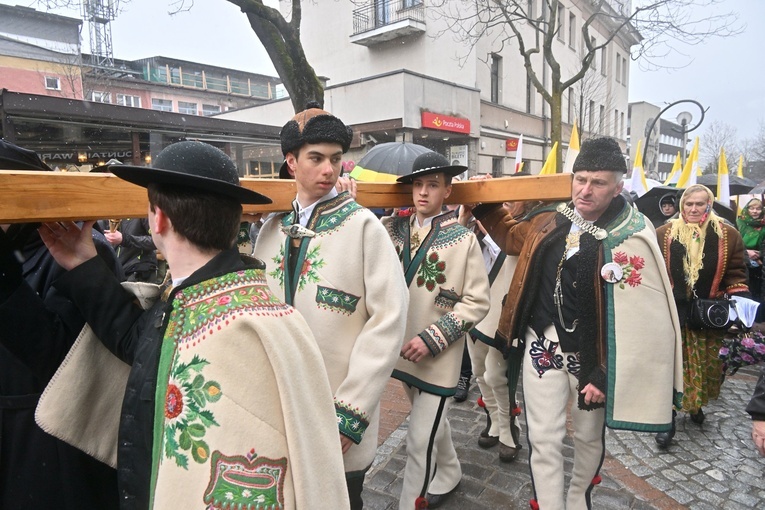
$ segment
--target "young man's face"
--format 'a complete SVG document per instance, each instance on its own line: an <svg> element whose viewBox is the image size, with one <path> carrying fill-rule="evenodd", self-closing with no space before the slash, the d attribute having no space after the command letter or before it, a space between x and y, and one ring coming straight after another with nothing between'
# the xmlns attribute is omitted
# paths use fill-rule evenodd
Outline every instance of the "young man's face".
<svg viewBox="0 0 765 510"><path fill-rule="evenodd" d="M596 221L608 207L613 199L621 192L623 186L620 173L606 170L591 171L581 170L575 173L572 182L572 199L577 211L585 220Z"/></svg>
<svg viewBox="0 0 765 510"><path fill-rule="evenodd" d="M445 183L445 173L436 173L415 178L412 187L414 205L419 219L435 216L441 212L442 206L444 201L451 193L452 186Z"/></svg>
<svg viewBox="0 0 765 510"><path fill-rule="evenodd" d="M335 185L340 174L343 150L340 144L332 143L319 143L317 144L305 144L298 150L297 155L293 153L287 153L286 160L290 172L295 178L298 190L298 199L304 207L317 201L327 194Z"/></svg>

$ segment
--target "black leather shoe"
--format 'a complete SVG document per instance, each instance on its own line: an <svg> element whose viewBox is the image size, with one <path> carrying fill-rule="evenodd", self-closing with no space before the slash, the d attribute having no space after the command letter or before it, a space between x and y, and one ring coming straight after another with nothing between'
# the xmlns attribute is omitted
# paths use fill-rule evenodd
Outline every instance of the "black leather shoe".
<svg viewBox="0 0 765 510"><path fill-rule="evenodd" d="M655 438L656 442L661 449L667 449L671 443L676 431L675 420L676 413L677 412L673 411L672 419L672 423L670 431L657 433Z"/></svg>
<svg viewBox="0 0 765 510"><path fill-rule="evenodd" d="M705 417L703 410L700 407L696 413L690 413L690 417L693 422L699 425L703 424Z"/></svg>
<svg viewBox="0 0 765 510"><path fill-rule="evenodd" d="M485 449L493 447L499 443L499 436L490 436L486 435L488 436L483 436L479 437L478 442L478 446Z"/></svg>
<svg viewBox="0 0 765 510"><path fill-rule="evenodd" d="M500 462L507 463L514 461L517 457L522 447L519 443L517 447L511 447L504 444L500 442L499 454L499 458Z"/></svg>
<svg viewBox="0 0 765 510"><path fill-rule="evenodd" d="M470 386L470 377L460 376L457 386L456 392L454 396L454 400L458 402L463 402L467 399Z"/></svg>
<svg viewBox="0 0 765 510"><path fill-rule="evenodd" d="M485 428L480 432L479 436L482 438L489 437L489 432L491 428L492 422L488 409L487 410L485 406L482 408L484 411L486 416L487 422Z"/></svg>
<svg viewBox="0 0 765 510"><path fill-rule="evenodd" d="M445 503L454 492L456 492L459 487L460 483L458 483L453 489L448 492L444 494L434 494L426 493L426 500L428 504L428 509L437 508Z"/></svg>

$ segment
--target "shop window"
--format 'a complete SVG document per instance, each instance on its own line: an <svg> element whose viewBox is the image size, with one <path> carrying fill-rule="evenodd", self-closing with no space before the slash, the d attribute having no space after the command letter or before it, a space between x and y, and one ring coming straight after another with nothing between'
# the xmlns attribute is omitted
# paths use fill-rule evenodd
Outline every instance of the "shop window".
<svg viewBox="0 0 765 510"><path fill-rule="evenodd" d="M57 77L53 77L47 76L44 78L45 82L45 88L49 90L61 90L60 78Z"/></svg>
<svg viewBox="0 0 765 510"><path fill-rule="evenodd" d="M189 102L179 101L178 104L178 112L183 114L192 115L198 115L197 103L193 103Z"/></svg>
<svg viewBox="0 0 765 510"><path fill-rule="evenodd" d="M160 111L173 112L172 105L172 100L152 98L152 109Z"/></svg>
<svg viewBox="0 0 765 510"><path fill-rule="evenodd" d="M116 99L117 99L116 104L124 106L140 108L141 106L141 98L138 96L129 95L121 94L117 94Z"/></svg>

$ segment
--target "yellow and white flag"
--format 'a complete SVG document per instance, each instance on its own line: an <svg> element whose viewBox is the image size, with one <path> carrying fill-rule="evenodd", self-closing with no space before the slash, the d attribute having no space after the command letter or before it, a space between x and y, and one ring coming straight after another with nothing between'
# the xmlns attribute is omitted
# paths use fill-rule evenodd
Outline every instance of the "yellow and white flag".
<svg viewBox="0 0 765 510"><path fill-rule="evenodd" d="M677 188L685 188L690 186L696 184L697 171L698 165L697 158L698 160L698 150L699 138L696 137L691 153L688 157L682 173L677 183Z"/></svg>
<svg viewBox="0 0 765 510"><path fill-rule="evenodd" d="M556 141L548 155L543 167L539 174L540 175L555 175L557 168L557 153L558 143Z"/></svg>
<svg viewBox="0 0 765 510"><path fill-rule="evenodd" d="M631 181L631 191L635 193L640 197L647 193L648 188L643 167L641 147L643 140L639 140L638 142L634 165L633 165Z"/></svg>
<svg viewBox="0 0 765 510"><path fill-rule="evenodd" d="M522 157L523 139L523 134L521 134L518 140L518 144L516 149L514 169L514 173L518 173L522 171L523 165Z"/></svg>
<svg viewBox="0 0 765 510"><path fill-rule="evenodd" d="M718 164L718 175L716 199L726 205L730 205L730 184L729 173L724 150L721 146Z"/></svg>
<svg viewBox="0 0 765 510"><path fill-rule="evenodd" d="M576 121L573 126L564 164L563 173L572 173L574 162L580 151L580 144Z"/></svg>
<svg viewBox="0 0 765 510"><path fill-rule="evenodd" d="M743 178L744 177L743 172L744 160L743 155L740 155L738 163L737 173L737 177Z"/></svg>
<svg viewBox="0 0 765 510"><path fill-rule="evenodd" d="M676 186L680 176L680 171L682 167L681 156L679 150L674 162L673 167L668 177L663 184L666 186Z"/></svg>

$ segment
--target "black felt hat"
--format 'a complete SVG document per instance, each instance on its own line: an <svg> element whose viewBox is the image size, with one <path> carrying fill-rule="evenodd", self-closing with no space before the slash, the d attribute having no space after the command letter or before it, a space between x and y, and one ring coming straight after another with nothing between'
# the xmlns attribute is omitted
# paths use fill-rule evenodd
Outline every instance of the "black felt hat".
<svg viewBox="0 0 765 510"><path fill-rule="evenodd" d="M467 167L462 165L451 165L446 157L434 151L430 151L419 155L414 161L412 165L412 174L401 176L396 181L400 183L411 184L415 178L436 173L444 173L453 177L458 175L467 170Z"/></svg>
<svg viewBox="0 0 765 510"><path fill-rule="evenodd" d="M109 165L109 171L127 181L145 187L152 183L182 186L198 190L202 193L211 193L225 196L245 204L267 204L272 202L270 198L256 192L240 186L237 168L233 161L222 151L206 143L195 141L184 141L170 145L161 151L155 159L152 167L146 167L126 165Z"/></svg>
<svg viewBox="0 0 765 510"><path fill-rule="evenodd" d="M336 143L341 145L343 154L349 150L353 135L352 129L344 124L339 118L320 108L318 102L309 102L304 111L298 113L288 122L284 125L280 133L281 147L283 155L296 151L306 143ZM280 178L285 179L293 178L288 171L286 160L280 168Z"/></svg>
<svg viewBox="0 0 765 510"><path fill-rule="evenodd" d="M618 143L615 139L608 137L602 137L588 140L582 143L580 151L574 162L572 170L574 173L581 170L588 171L599 171L603 170L627 173L627 168L624 156Z"/></svg>
<svg viewBox="0 0 765 510"><path fill-rule="evenodd" d="M39 156L33 151L25 149L4 140L0 138L0 169L16 170L49 171L53 171L53 169L43 162Z"/></svg>

